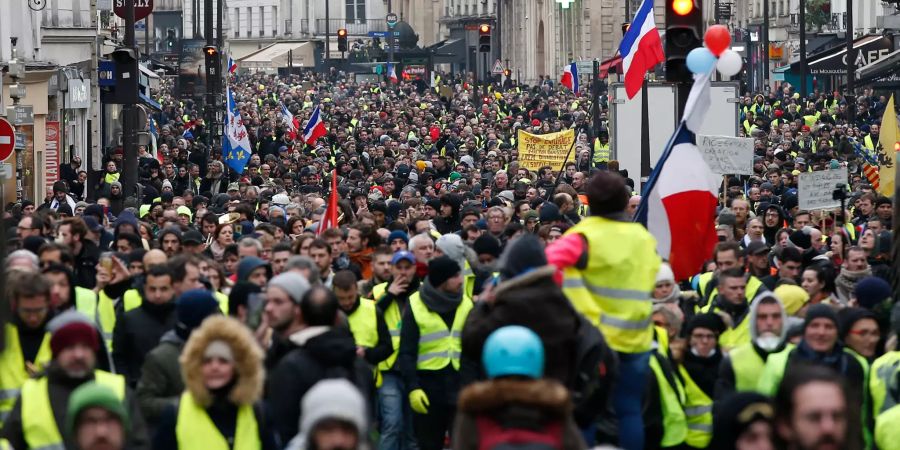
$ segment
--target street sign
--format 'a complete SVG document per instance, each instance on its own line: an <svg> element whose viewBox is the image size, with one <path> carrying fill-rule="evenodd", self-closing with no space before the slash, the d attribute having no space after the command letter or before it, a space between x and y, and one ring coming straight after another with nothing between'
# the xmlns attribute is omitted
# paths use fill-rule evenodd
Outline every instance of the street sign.
<svg viewBox="0 0 900 450"><path fill-rule="evenodd" d="M17 105L12 108L12 124L16 126L25 125L33 125L34 123L33 106Z"/></svg>
<svg viewBox="0 0 900 450"><path fill-rule="evenodd" d="M593 60L580 60L575 62L576 64L579 75L586 75L591 76L593 69Z"/></svg>
<svg viewBox="0 0 900 450"><path fill-rule="evenodd" d="M26 133L16 132L15 135L15 144L14 149L17 150L25 150L26 146Z"/></svg>
<svg viewBox="0 0 900 450"><path fill-rule="evenodd" d="M502 63L500 59L496 59L496 60L491 71L492 75L501 75L504 73L504 69Z"/></svg>
<svg viewBox="0 0 900 450"><path fill-rule="evenodd" d="M395 13L388 13L386 17L386 21L389 28L393 28L398 23L399 19L397 14Z"/></svg>
<svg viewBox="0 0 900 450"><path fill-rule="evenodd" d="M388 36L388 32L386 31L368 31L367 35L370 37L376 37L383 38ZM394 31L393 33L395 37L397 37L401 34L397 31Z"/></svg>
<svg viewBox="0 0 900 450"><path fill-rule="evenodd" d="M9 180L13 179L13 175L14 171L13 168L13 164L7 163L0 163L0 180Z"/></svg>
<svg viewBox="0 0 900 450"><path fill-rule="evenodd" d="M0 118L0 161L6 160L14 151L15 141L15 132L13 126L6 119Z"/></svg>
<svg viewBox="0 0 900 450"><path fill-rule="evenodd" d="M134 18L135 22L144 19L149 16L153 9L153 0L132 0L134 5ZM123 19L125 18L125 10L126 0L114 0L114 5L113 10L115 15Z"/></svg>

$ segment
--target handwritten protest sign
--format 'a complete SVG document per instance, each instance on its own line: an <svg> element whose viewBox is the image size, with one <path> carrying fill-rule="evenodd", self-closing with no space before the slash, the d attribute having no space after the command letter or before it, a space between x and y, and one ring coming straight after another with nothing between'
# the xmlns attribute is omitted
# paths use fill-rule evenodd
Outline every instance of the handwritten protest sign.
<svg viewBox="0 0 900 450"><path fill-rule="evenodd" d="M723 136L711 136L697 135L697 145L704 159L714 173L721 175L753 175L754 140L750 138L742 138Z"/></svg>
<svg viewBox="0 0 900 450"><path fill-rule="evenodd" d="M836 170L818 171L801 173L798 177L798 198L799 208L803 210L814 210L838 208L840 205L840 200L833 200L833 194L838 184L846 184L848 179L848 174L846 166Z"/></svg>
<svg viewBox="0 0 900 450"><path fill-rule="evenodd" d="M555 170L559 170L575 138L574 129L559 132L540 135L535 135L519 130L518 135L518 159L521 167L531 170L538 170L541 166L550 165Z"/></svg>

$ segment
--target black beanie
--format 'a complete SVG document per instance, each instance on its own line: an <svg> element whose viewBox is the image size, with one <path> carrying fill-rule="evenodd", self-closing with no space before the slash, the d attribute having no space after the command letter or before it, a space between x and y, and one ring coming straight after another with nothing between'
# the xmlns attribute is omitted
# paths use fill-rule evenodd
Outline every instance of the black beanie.
<svg viewBox="0 0 900 450"><path fill-rule="evenodd" d="M722 319L718 314L712 313L696 314L688 323L685 329L685 333L689 337L692 332L695 328L702 328L710 330L720 335L725 329L725 325Z"/></svg>
<svg viewBox="0 0 900 450"><path fill-rule="evenodd" d="M513 241L505 250L498 265L501 275L504 280L516 277L530 270L546 265L547 261L543 247L537 237L533 234L526 234Z"/></svg>
<svg viewBox="0 0 900 450"><path fill-rule="evenodd" d="M751 427L753 423L759 420L771 423L774 416L773 407L767 397L755 392L737 392L726 397L716 404L713 425L713 436L708 448L721 449L733 449L741 434Z"/></svg>
<svg viewBox="0 0 900 450"><path fill-rule="evenodd" d="M458 263L452 259L446 256L440 256L429 261L428 266L428 280L433 287L437 288L449 279L460 273L461 269Z"/></svg>
<svg viewBox="0 0 900 450"><path fill-rule="evenodd" d="M487 254L492 255L496 258L501 255L501 246L499 241L495 238L487 234L484 234L476 239L473 244L473 249L478 255L483 254Z"/></svg>
<svg viewBox="0 0 900 450"><path fill-rule="evenodd" d="M814 319L821 318L825 318L830 320L834 323L835 327L839 327L838 317L833 308L826 304L819 303L809 307L806 313L804 325L804 331Z"/></svg>
<svg viewBox="0 0 900 450"><path fill-rule="evenodd" d="M871 319L877 321L877 316L871 311L867 309L856 307L849 308L843 308L836 314L839 319L839 335L841 340L846 342L846 338L855 323L863 319Z"/></svg>

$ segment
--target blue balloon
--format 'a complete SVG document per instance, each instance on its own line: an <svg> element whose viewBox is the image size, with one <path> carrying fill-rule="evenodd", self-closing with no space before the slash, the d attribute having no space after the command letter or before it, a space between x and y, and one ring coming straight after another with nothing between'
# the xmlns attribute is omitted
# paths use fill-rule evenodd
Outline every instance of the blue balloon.
<svg viewBox="0 0 900 450"><path fill-rule="evenodd" d="M714 66L716 65L717 59L706 47L699 47L692 50L688 55L686 61L687 67L692 73L699 74L703 74L710 73Z"/></svg>

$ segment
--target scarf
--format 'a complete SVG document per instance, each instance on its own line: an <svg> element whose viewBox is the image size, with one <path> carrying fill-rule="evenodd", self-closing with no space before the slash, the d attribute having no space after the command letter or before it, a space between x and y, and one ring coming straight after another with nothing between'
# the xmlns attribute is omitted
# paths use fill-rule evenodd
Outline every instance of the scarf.
<svg viewBox="0 0 900 450"><path fill-rule="evenodd" d="M814 350L807 344L805 340L802 340L797 346L797 355L800 360L813 364L826 366L835 370L839 373L845 375L847 367L846 358L844 358L843 345L838 341L830 353L821 353Z"/></svg>
<svg viewBox="0 0 900 450"><path fill-rule="evenodd" d="M871 267L867 267L866 269L859 271L853 271L843 268L838 276L835 278L836 292L842 303L848 302L853 291L856 283L863 278L868 277L872 275Z"/></svg>
<svg viewBox="0 0 900 450"><path fill-rule="evenodd" d="M432 311L440 315L456 310L462 300L462 291L456 294L445 292L433 287L429 280L426 279L421 286L420 294L421 298L427 307Z"/></svg>

